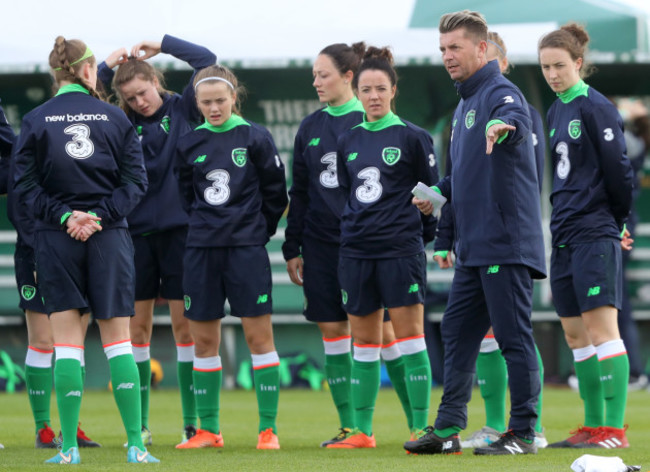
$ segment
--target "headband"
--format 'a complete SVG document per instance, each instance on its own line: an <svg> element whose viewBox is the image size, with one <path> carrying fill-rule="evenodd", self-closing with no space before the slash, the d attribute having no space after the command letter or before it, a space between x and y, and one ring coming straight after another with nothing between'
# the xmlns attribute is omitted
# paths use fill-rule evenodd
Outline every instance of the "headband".
<svg viewBox="0 0 650 472"><path fill-rule="evenodd" d="M195 92L198 86L198 85L204 82L209 81L220 81L225 82L234 92L235 88L231 82L224 78L220 77L211 76L202 79L197 82L194 87Z"/></svg>
<svg viewBox="0 0 650 472"><path fill-rule="evenodd" d="M71 66L75 65L86 59L90 58L93 54L91 50L87 47L85 52L80 58L75 61L70 63L70 67ZM63 69L60 67L56 68L53 68L54 71L58 71Z"/></svg>
<svg viewBox="0 0 650 472"><path fill-rule="evenodd" d="M506 55L506 54L503 48L498 44L495 41L488 39L487 42L493 45L500 51L501 54L505 59Z"/></svg>

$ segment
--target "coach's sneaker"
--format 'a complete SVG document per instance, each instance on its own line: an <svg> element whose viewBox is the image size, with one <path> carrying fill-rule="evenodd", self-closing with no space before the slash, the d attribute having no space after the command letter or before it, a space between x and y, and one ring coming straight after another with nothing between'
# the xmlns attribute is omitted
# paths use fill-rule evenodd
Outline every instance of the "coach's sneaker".
<svg viewBox="0 0 650 472"><path fill-rule="evenodd" d="M462 454L462 448L460 440L460 436L456 433L443 438L435 434L433 426L428 426L417 434L418 439L406 442L403 446L405 450L414 454Z"/></svg>
<svg viewBox="0 0 650 472"><path fill-rule="evenodd" d="M65 452L61 451L55 456L50 459L46 460L45 463L58 464L78 464L81 462L78 447L71 447Z"/></svg>
<svg viewBox="0 0 650 472"><path fill-rule="evenodd" d="M345 449L366 448L376 448L376 443L374 434L369 436L359 430L355 428L351 431L350 431L345 439L335 443L325 446L328 448L341 448Z"/></svg>
<svg viewBox="0 0 650 472"><path fill-rule="evenodd" d="M465 440L461 442L462 448L469 448L486 447L499 439L501 435L499 431L486 425L482 429L478 430L473 433Z"/></svg>
<svg viewBox="0 0 650 472"><path fill-rule="evenodd" d="M607 449L622 448L628 448L629 444L625 432L627 428L627 424L624 428L602 427L597 428L596 432L589 440L584 443L584 448L603 448Z"/></svg>
<svg viewBox="0 0 650 472"><path fill-rule="evenodd" d="M181 443L179 444L184 444L190 440L190 439L196 435L197 431L195 426L193 425L188 425L184 427L181 439Z"/></svg>
<svg viewBox="0 0 650 472"><path fill-rule="evenodd" d="M540 432L535 431L535 435L534 442L538 449L542 449L547 447L548 446L548 442L545 436L544 431Z"/></svg>
<svg viewBox="0 0 650 472"><path fill-rule="evenodd" d="M152 444L152 435L149 429L144 426L142 426L141 431L141 438L144 446L151 446ZM125 442L124 445L125 448L128 447L128 442Z"/></svg>
<svg viewBox="0 0 650 472"><path fill-rule="evenodd" d="M548 444L547 448L585 448L584 444L596 433L598 428L582 426L577 429L570 431L571 436L565 440L556 442Z"/></svg>
<svg viewBox="0 0 650 472"><path fill-rule="evenodd" d="M537 447L534 441L528 443L514 434L513 430L509 430L501 435L499 439L488 446L474 449L474 455L506 455L529 454L537 454Z"/></svg>
<svg viewBox="0 0 650 472"><path fill-rule="evenodd" d="M320 444L320 447L327 447L331 444L334 444L344 440L349 436L352 431L350 428L345 428L341 427L343 428L339 428L339 432L336 436L331 439L324 441Z"/></svg>
<svg viewBox="0 0 650 472"><path fill-rule="evenodd" d="M43 428L40 428L37 432L35 442L35 448L57 448L61 443L57 441L55 433L47 423L43 423Z"/></svg>
<svg viewBox="0 0 650 472"><path fill-rule="evenodd" d="M137 446L133 446L128 449L127 458L127 463L159 463L160 461L149 453L146 449L141 451Z"/></svg>
<svg viewBox="0 0 650 472"><path fill-rule="evenodd" d="M207 448L222 448L224 445L223 436L219 433L213 433L205 430L199 429L190 439L176 446L177 449Z"/></svg>
<svg viewBox="0 0 650 472"><path fill-rule="evenodd" d="M280 449L279 441L277 435L274 433L272 428L269 428L259 433L258 440L257 449Z"/></svg>

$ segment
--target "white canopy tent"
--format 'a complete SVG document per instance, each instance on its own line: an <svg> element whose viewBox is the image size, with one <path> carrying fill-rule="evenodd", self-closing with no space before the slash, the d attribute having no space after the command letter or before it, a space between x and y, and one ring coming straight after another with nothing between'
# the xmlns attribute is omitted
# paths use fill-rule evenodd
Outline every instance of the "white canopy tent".
<svg viewBox="0 0 650 472"><path fill-rule="evenodd" d="M234 2L207 2L199 0L113 0L106 2L91 0L76 4L65 4L43 0L11 1L11 8L4 9L2 32L0 36L0 72L22 72L46 68L47 58L55 37L60 34L70 38L79 38L85 40L100 59L119 47L130 47L141 40L161 38L166 32L206 46L215 51L221 61L245 67L295 65L308 64L322 47L333 42L353 42L361 40L379 46L392 45L398 63L417 62L439 62L437 23L417 28L411 27L417 20L416 0L372 0L330 0L326 3L301 0L238 0ZM525 24L492 24L491 28L500 30L508 44L513 59L524 58L528 63L535 59L537 37L558 25L553 21L532 22L527 19ZM650 4L647 0L590 0L594 3L610 3L635 5L636 11L648 16ZM474 1L449 3L449 10L467 7L475 9L494 8L495 0ZM520 2L523 11L528 0Z"/></svg>

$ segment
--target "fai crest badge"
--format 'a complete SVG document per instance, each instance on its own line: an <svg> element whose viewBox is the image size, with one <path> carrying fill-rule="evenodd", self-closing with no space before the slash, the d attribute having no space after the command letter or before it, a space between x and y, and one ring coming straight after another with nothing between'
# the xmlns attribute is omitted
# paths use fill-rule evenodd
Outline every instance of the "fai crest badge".
<svg viewBox="0 0 650 472"><path fill-rule="evenodd" d="M468 111L465 117L465 125L467 129L470 129L475 123L476 116L476 112L475 110L472 110Z"/></svg>
<svg viewBox="0 0 650 472"><path fill-rule="evenodd" d="M576 139L580 137L581 135L581 121L579 120L573 120L569 123L568 128L568 130L569 134L572 139Z"/></svg>
<svg viewBox="0 0 650 472"><path fill-rule="evenodd" d="M34 286L28 285L23 285L21 288L21 296L22 296L24 300L29 301L33 299L36 293L36 289Z"/></svg>
<svg viewBox="0 0 650 472"><path fill-rule="evenodd" d="M398 162L401 156L401 149L394 147L387 147L382 150L382 158L385 163L391 166Z"/></svg>
<svg viewBox="0 0 650 472"><path fill-rule="evenodd" d="M232 159L235 164L239 167L243 167L246 163L247 159L247 150L244 148L237 148L232 150Z"/></svg>

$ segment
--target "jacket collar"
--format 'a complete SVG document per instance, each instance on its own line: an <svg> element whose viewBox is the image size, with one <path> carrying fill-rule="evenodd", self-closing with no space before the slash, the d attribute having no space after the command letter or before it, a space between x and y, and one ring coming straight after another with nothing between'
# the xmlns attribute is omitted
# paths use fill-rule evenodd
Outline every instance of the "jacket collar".
<svg viewBox="0 0 650 472"><path fill-rule="evenodd" d="M455 82L455 86L458 92L463 99L470 97L478 91L486 80L501 73L497 61L493 60L488 62L487 64L479 69L471 76L463 82Z"/></svg>

